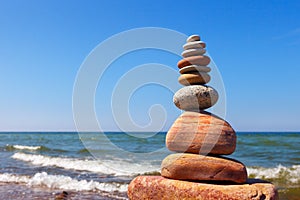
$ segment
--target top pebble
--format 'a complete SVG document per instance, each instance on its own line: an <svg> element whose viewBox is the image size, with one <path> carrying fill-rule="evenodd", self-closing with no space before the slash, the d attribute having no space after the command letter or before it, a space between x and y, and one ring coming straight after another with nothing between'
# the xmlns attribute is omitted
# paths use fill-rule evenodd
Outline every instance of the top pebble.
<svg viewBox="0 0 300 200"><path fill-rule="evenodd" d="M188 42L199 41L200 41L200 36L198 35L192 35L188 37L186 41Z"/></svg>

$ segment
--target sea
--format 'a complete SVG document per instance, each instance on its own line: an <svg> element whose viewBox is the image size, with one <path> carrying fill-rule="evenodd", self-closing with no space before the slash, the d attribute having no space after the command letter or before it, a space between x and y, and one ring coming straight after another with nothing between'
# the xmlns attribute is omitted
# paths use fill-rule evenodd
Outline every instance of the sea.
<svg viewBox="0 0 300 200"><path fill-rule="evenodd" d="M172 152L165 148L165 132L153 134L112 132L103 133L51 132L1 132L0 137L0 200L17 199L27 200L38 199L53 199L66 190L68 199L89 200L96 199L128 199L126 192L128 185L133 178L139 175L159 175L161 160ZM249 177L262 179L273 182L278 189L280 200L300 200L300 133L290 132L237 132L237 147L235 153L226 157L233 158L242 162L246 165Z"/></svg>

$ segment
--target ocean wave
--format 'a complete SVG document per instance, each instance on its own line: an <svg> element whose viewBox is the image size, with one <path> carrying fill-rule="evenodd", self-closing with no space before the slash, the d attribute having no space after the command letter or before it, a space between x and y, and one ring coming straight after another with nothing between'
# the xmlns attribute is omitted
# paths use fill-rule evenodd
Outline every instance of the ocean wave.
<svg viewBox="0 0 300 200"><path fill-rule="evenodd" d="M118 176L133 176L141 174L150 173L159 171L160 166L154 166L149 163L132 163L127 161L121 160L94 160L69 158L57 157L53 157L40 155L29 154L18 152L12 156L12 158L23 161L28 162L34 165L47 166L59 167L61 168L82 171L88 171L90 172L106 174Z"/></svg>
<svg viewBox="0 0 300 200"><path fill-rule="evenodd" d="M6 145L6 150L10 151L15 150L28 150L32 151L39 150L46 148L47 147L39 146L32 146L16 145Z"/></svg>
<svg viewBox="0 0 300 200"><path fill-rule="evenodd" d="M35 151L52 152L66 152L66 150L60 149L52 149L45 146L33 146L17 145L11 145L7 144L4 149L6 150L4 151Z"/></svg>
<svg viewBox="0 0 300 200"><path fill-rule="evenodd" d="M16 183L25 184L31 187L34 186L41 186L53 189L73 190L78 191L96 191L94 190L105 192L126 192L127 190L128 184L122 183L103 183L94 181L80 180L72 179L71 177L60 175L50 175L45 172L40 172L42 173L37 173L32 177L21 175L17 175L5 173L6 174L0 174L0 182L7 183Z"/></svg>
<svg viewBox="0 0 300 200"><path fill-rule="evenodd" d="M277 165L279 166L271 168L257 167L247 167L248 175L249 177L253 178L257 178L264 179L272 181L299 185L300 183L300 165L295 165L288 167L281 165Z"/></svg>

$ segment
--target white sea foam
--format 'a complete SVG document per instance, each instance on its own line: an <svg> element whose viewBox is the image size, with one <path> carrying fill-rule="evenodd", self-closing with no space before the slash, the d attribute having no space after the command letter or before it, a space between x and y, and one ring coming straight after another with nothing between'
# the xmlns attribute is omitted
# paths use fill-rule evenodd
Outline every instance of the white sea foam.
<svg viewBox="0 0 300 200"><path fill-rule="evenodd" d="M19 176L6 173L4 174L0 174L0 182L4 182L11 183L11 182L18 183L26 183L30 180L29 177L25 176Z"/></svg>
<svg viewBox="0 0 300 200"><path fill-rule="evenodd" d="M11 146L15 149L24 150L37 150L43 147L39 146L31 146L17 145L13 145ZM7 146L9 146L8 144Z"/></svg>
<svg viewBox="0 0 300 200"><path fill-rule="evenodd" d="M73 190L78 191L92 191L115 192L113 191L122 192L126 192L129 184L111 183L104 183L93 181L80 180L80 181L67 176L59 175L49 175L45 172L40 172L42 173L37 173L32 177L21 175L17 175L5 173L6 174L0 174L0 182L9 183L18 183L25 184L29 186L41 186L53 189Z"/></svg>
<svg viewBox="0 0 300 200"><path fill-rule="evenodd" d="M127 161L117 160L86 160L71 158L53 157L41 155L28 154L17 152L12 157L12 158L23 161L28 162L34 165L60 167L65 169L69 169L83 171L87 171L97 173L109 174L119 176L129 176L151 172L159 171L160 166L154 166L149 163L145 164L146 163L132 163Z"/></svg>
<svg viewBox="0 0 300 200"><path fill-rule="evenodd" d="M253 167L247 167L248 175L255 178L270 179L279 179L283 180L287 183L298 184L300 184L300 165L294 165L290 167L283 166L281 165L277 165L279 166L273 168Z"/></svg>

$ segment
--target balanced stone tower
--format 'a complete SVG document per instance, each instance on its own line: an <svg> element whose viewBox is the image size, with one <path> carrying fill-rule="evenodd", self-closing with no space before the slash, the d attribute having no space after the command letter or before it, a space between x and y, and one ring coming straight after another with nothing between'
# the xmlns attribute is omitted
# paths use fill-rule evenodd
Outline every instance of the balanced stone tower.
<svg viewBox="0 0 300 200"><path fill-rule="evenodd" d="M206 55L206 44L202 41L198 35L193 35L187 38L187 43L183 46L184 50L182 54L183 59L178 62L178 66L180 74L178 81L185 86L176 92L173 99L175 105L180 109L184 111L173 124L169 130L166 137L166 145L169 150L177 152L168 156L162 161L161 168L161 176L140 176L134 179L130 184L128 188L128 195L131 200L150 199L155 199L159 200L164 199L177 200L186 199L213 200L217 199L228 200L254 199L260 200L277 199L277 193L273 185L259 180L253 180L247 179L247 173L245 165L239 161L223 157L234 152L236 147L236 133L229 123L214 114L204 111L216 103L218 99L218 94L215 89L207 85L211 78L208 73L212 70L207 66L210 62L210 58Z"/></svg>
<svg viewBox="0 0 300 200"><path fill-rule="evenodd" d="M178 66L181 74L178 80L184 87L175 93L173 101L178 108L185 111L175 122L167 133L166 140L167 149L177 152L181 154L171 154L163 160L162 165L161 176L169 178L179 180L212 181L229 181L237 183L245 183L247 179L247 174L246 167L241 163L237 161L217 156L230 154L234 152L236 145L236 136L235 132L229 123L218 117L204 110L213 106L218 101L218 92L213 88L206 85L210 80L208 73L211 69L207 66L210 62L210 58L206 56L205 43L201 41L199 35L192 35L187 39L187 43L183 46L184 50L182 54L183 59L178 62Z"/></svg>

